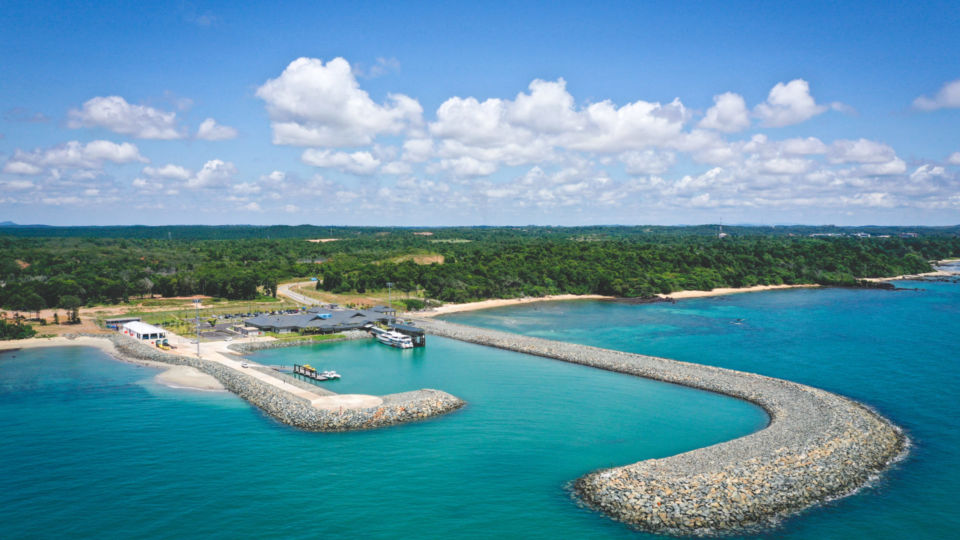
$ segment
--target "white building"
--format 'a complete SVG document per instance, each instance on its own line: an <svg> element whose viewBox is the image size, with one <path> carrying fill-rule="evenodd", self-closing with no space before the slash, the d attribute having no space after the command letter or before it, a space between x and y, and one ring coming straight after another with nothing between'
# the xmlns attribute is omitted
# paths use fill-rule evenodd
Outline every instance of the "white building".
<svg viewBox="0 0 960 540"><path fill-rule="evenodd" d="M140 340L150 340L163 339L166 337L165 330L149 324L144 323L140 321L133 321L123 324L122 331L125 334Z"/></svg>

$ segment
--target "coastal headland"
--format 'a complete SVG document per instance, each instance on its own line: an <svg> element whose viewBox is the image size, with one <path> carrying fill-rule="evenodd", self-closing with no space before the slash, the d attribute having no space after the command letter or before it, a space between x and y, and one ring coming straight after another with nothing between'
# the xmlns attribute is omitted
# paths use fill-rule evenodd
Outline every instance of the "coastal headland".
<svg viewBox="0 0 960 540"><path fill-rule="evenodd" d="M747 436L670 457L644 461L589 473L575 481L574 492L585 504L627 524L649 532L682 535L723 535L747 532L776 523L780 518L794 514L814 505L855 492L904 454L910 442L899 428L865 405L835 394L793 382L726 369L494 331L423 318L417 322L431 334L477 344L525 353L710 391L749 401L763 408L771 419L767 427Z"/></svg>
<svg viewBox="0 0 960 540"><path fill-rule="evenodd" d="M217 349L205 348L202 358L165 352L125 336L115 334L67 336L0 342L0 349L77 346L95 347L118 359L156 367L176 367L173 373L167 373L168 384L205 388L225 388L259 408L273 418L288 425L309 431L348 431L370 429L420 420L456 410L465 404L461 399L439 390L425 389L382 396L337 394L253 363L244 364L240 359L230 358L226 344L217 344Z"/></svg>

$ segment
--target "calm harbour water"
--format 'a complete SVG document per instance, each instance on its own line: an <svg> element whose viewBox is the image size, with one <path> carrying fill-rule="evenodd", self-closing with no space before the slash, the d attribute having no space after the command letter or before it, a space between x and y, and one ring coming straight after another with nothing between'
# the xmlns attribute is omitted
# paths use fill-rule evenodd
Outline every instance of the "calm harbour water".
<svg viewBox="0 0 960 540"><path fill-rule="evenodd" d="M172 389L153 383L154 370L112 361L96 350L80 348L21 351L0 356L0 537L209 537L626 538L647 537L574 504L565 486L589 470L668 455L740 436L763 427L767 417L754 406L716 395L543 359L430 337L426 349L402 352L368 341L266 351L254 357L265 364L309 363L344 375L329 387L338 392L388 393L427 387L445 389L470 403L464 410L428 421L369 432L324 434L302 432L280 425L231 394ZM952 353L960 336L960 284L920 283L921 291L796 290L647 305L594 302L544 303L448 317L460 322L758 372L820 386L866 402L906 428L917 445L909 458L869 490L791 519L769 536L796 538L946 538L960 527L950 502L960 476L957 391L960 374Z"/></svg>

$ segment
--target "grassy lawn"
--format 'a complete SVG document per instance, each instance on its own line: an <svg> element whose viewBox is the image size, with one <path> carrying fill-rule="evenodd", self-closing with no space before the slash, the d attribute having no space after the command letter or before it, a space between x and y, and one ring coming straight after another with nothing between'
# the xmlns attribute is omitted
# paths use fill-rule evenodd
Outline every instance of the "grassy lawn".
<svg viewBox="0 0 960 540"><path fill-rule="evenodd" d="M280 340L296 340L307 339L315 341L323 341L344 338L345 334L323 334L303 335L296 333L279 334L274 332L266 332L263 334Z"/></svg>
<svg viewBox="0 0 960 540"><path fill-rule="evenodd" d="M290 288L292 291L325 303L331 303L343 306L361 306L388 305L388 298L392 300L395 308L402 311L405 307L397 301L406 298L424 299L422 291L410 291L410 295L404 291L394 290L388 294L388 290L368 291L361 293L352 292L348 293L334 293L315 289L315 283L308 285Z"/></svg>

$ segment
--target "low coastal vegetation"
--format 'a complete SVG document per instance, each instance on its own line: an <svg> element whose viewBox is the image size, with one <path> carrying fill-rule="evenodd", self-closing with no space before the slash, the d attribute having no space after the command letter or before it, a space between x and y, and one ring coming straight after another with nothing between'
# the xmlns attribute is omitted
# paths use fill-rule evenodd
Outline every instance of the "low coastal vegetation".
<svg viewBox="0 0 960 540"><path fill-rule="evenodd" d="M489 227L424 229L348 227L250 227L27 227L0 227L0 307L29 313L48 308L76 309L76 305L113 304L139 299L138 303L164 301L152 299L199 295L235 300L273 300L279 282L314 277L320 290L336 293L383 291L390 283L396 299L407 296L450 302L556 294L597 294L641 298L681 290L788 284L856 285L859 278L882 277L930 271L929 260L960 256L960 228L726 227L722 238L716 226L680 227ZM336 238L336 242L306 242L311 238Z"/></svg>
<svg viewBox="0 0 960 540"><path fill-rule="evenodd" d="M36 336L36 331L30 326L22 323L22 321L18 319L9 323L4 320L0 319L0 340L13 340L30 338Z"/></svg>

